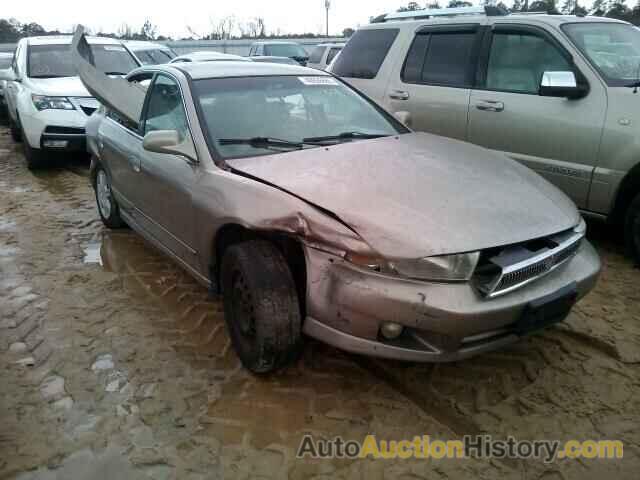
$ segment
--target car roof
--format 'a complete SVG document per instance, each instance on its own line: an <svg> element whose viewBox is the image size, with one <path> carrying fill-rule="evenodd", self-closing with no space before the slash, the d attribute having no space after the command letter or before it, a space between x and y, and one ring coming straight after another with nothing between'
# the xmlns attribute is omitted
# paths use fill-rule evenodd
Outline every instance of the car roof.
<svg viewBox="0 0 640 480"><path fill-rule="evenodd" d="M156 49L164 49L169 50L170 48L162 44L157 43L148 41L132 40L128 40L123 43L132 50L137 51L135 50Z"/></svg>
<svg viewBox="0 0 640 480"><path fill-rule="evenodd" d="M155 66L156 69L166 70L177 69L186 73L193 79L220 78L261 76L329 76L329 74L315 69L294 65L245 61L228 61L226 62L209 62L173 63L160 66Z"/></svg>
<svg viewBox="0 0 640 480"><path fill-rule="evenodd" d="M249 59L241 56L213 51L198 51L187 54L180 55L172 60L174 63L182 59L187 59L193 61L222 60L228 60L249 61Z"/></svg>
<svg viewBox="0 0 640 480"><path fill-rule="evenodd" d="M361 30L383 28L405 28L414 29L420 26L436 24L436 25L480 23L481 24L510 23L517 22L523 24L546 24L556 26L567 23L598 22L621 23L628 23L613 18L589 16L583 17L572 15L525 14L514 14L491 16L480 14L476 15L468 14L416 19L394 20L377 23L371 23L360 28Z"/></svg>
<svg viewBox="0 0 640 480"><path fill-rule="evenodd" d="M28 45L40 45L71 44L73 36L71 35L54 35L50 36L28 37L24 39ZM92 36L86 36L87 42L90 44L106 44L121 45L124 43L120 40L108 37Z"/></svg>

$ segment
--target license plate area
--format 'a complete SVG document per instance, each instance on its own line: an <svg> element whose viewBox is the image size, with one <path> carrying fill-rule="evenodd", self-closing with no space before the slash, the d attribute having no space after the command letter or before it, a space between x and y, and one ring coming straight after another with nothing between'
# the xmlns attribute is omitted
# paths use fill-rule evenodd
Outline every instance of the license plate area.
<svg viewBox="0 0 640 480"><path fill-rule="evenodd" d="M520 336L549 326L556 323L560 322L566 318L577 300L577 287L575 282L549 295L531 302L526 307L522 316L515 326L516 331Z"/></svg>

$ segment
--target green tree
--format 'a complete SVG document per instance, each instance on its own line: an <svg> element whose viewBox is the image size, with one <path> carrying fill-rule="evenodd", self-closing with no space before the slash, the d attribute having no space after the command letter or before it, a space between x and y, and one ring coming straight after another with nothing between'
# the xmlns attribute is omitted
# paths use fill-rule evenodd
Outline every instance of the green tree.
<svg viewBox="0 0 640 480"><path fill-rule="evenodd" d="M453 8L470 7L474 5L471 2L458 0L457 0L450 0L449 5L448 3L447 8Z"/></svg>

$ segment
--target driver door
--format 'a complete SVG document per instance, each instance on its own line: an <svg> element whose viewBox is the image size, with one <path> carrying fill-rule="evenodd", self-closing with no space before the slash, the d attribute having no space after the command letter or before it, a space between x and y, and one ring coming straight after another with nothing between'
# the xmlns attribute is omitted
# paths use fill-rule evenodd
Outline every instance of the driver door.
<svg viewBox="0 0 640 480"><path fill-rule="evenodd" d="M571 55L557 40L540 28L520 25L495 25L485 41L481 58L479 86L471 91L469 110L468 141L501 152L533 169L562 190L581 208L586 208L590 184L597 160L606 107L605 90L597 79L587 76L590 91L584 98L574 99L539 96L539 88L542 75L545 71L574 71L576 76L589 75L589 69L577 67L571 60Z"/></svg>
<svg viewBox="0 0 640 480"><path fill-rule="evenodd" d="M196 267L195 235L194 216L191 193L198 177L198 163L179 155L151 152L143 150L140 159L140 171L137 185L136 220L158 242L192 267ZM152 131L159 130L176 130L182 140L191 136L185 111L181 89L177 78L159 72L152 83L143 116L142 129L143 136Z"/></svg>

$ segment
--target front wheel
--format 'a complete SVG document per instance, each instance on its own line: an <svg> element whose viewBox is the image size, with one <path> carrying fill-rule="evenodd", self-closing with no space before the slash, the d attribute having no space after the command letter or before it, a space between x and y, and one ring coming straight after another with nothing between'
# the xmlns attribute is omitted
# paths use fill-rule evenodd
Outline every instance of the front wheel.
<svg viewBox="0 0 640 480"><path fill-rule="evenodd" d="M640 265L640 193L635 196L627 210L625 221L625 239L630 251L638 265Z"/></svg>
<svg viewBox="0 0 640 480"><path fill-rule="evenodd" d="M113 196L110 181L108 175L102 166L98 166L96 173L94 186L99 215L104 225L112 229L125 227L125 223L120 216L119 206Z"/></svg>
<svg viewBox="0 0 640 480"><path fill-rule="evenodd" d="M268 373L293 361L301 350L301 312L296 288L293 277L287 263L281 252L272 243L261 240L252 240L231 246L225 251L221 264L221 280L226 324L235 350L244 366L254 373Z"/></svg>
<svg viewBox="0 0 640 480"><path fill-rule="evenodd" d="M31 147L27 138L25 137L24 132L21 132L21 137L23 140L23 148L28 170L35 170L39 169L43 167L46 161L44 152L40 149Z"/></svg>

